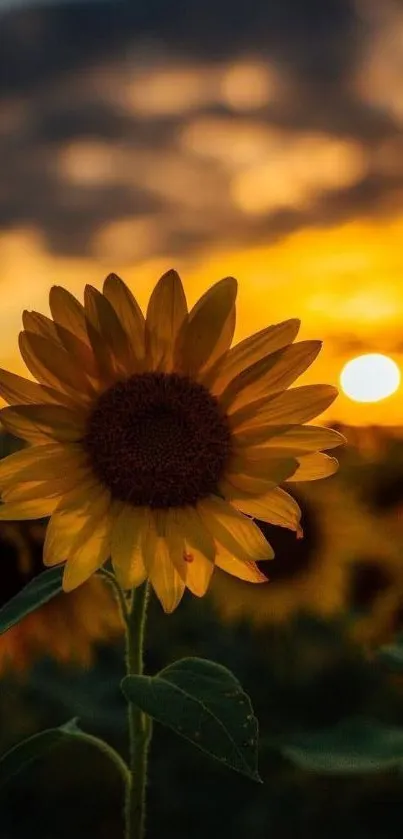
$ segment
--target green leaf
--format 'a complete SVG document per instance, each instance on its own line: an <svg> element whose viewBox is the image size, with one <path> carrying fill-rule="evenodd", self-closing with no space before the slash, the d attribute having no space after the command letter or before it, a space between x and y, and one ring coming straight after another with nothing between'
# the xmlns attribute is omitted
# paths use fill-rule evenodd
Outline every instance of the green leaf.
<svg viewBox="0 0 403 839"><path fill-rule="evenodd" d="M281 747L282 754L300 767L309 771L330 774L347 774L373 772L380 772L400 765L403 759L403 728L385 725L377 721L358 717L346 719L333 727L298 736L294 740Z"/></svg>
<svg viewBox="0 0 403 839"><path fill-rule="evenodd" d="M184 658L172 664L153 677L143 676L129 676L122 680L122 689L127 699L157 721L171 728L178 734L226 765L256 781L260 781L257 768L257 748L258 728L249 697L244 693L240 684L233 674L223 666L204 659L194 658Z"/></svg>
<svg viewBox="0 0 403 839"><path fill-rule="evenodd" d="M75 735L78 730L76 726L76 720L72 720L59 728L49 729L38 733L18 744L0 758L0 785L2 786L10 780L28 765L48 752L63 741Z"/></svg>
<svg viewBox="0 0 403 839"><path fill-rule="evenodd" d="M129 770L120 755L105 742L80 730L76 718L59 727L46 730L34 735L20 743L0 757L0 786L4 786L30 764L44 756L54 748L66 742L81 741L85 742L96 747L115 763L126 781Z"/></svg>
<svg viewBox="0 0 403 839"><path fill-rule="evenodd" d="M62 583L63 569L60 566L44 571L34 579L0 609L0 634L2 634L21 620L26 616L51 599L62 591Z"/></svg>

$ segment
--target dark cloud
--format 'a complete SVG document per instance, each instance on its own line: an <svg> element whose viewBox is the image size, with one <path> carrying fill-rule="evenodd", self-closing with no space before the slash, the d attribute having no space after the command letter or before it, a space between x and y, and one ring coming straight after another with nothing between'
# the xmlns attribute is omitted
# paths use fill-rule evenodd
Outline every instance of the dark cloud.
<svg viewBox="0 0 403 839"><path fill-rule="evenodd" d="M47 231L50 249L68 254L85 253L90 247L92 238L101 225L113 221L117 215L121 218L128 217L132 219L138 214L159 210L159 202L145 192L138 190L122 189L120 186L100 186L84 189L73 188L59 190L55 189L52 200L49 194L38 213L32 208L35 222Z"/></svg>
<svg viewBox="0 0 403 839"><path fill-rule="evenodd" d="M30 140L34 143L44 140L50 144L56 144L82 137L100 138L113 141L125 136L130 137L137 127L133 123L133 119L111 107L99 101L75 102L66 101L52 107L46 106L42 109L39 107L37 119L33 118Z"/></svg>
<svg viewBox="0 0 403 839"><path fill-rule="evenodd" d="M271 56L307 79L327 81L338 80L348 72L349 61L354 58L357 26L353 3L348 0L296 0L234 0L172 0L139 0L135 3L119 1L96 3L92 2L15 12L3 17L0 58L0 77L6 91L27 90L49 78L49 74L61 75L72 68L83 67L107 55L123 55L135 39L150 39L178 51L183 55L200 56L218 60L251 49Z"/></svg>
<svg viewBox="0 0 403 839"><path fill-rule="evenodd" d="M292 101L282 102L268 108L267 119L273 124L283 127L292 131L308 129L328 132L333 135L355 138L369 145L376 143L381 139L393 136L401 136L401 126L397 124L390 114L371 107L358 99L354 92L348 88L329 86L324 90L322 86L313 84L301 91Z"/></svg>
<svg viewBox="0 0 403 839"><path fill-rule="evenodd" d="M378 147L387 139L399 138L400 128L391 115L359 98L351 80L361 56L360 42L366 31L350 0L219 0L143 0L139 2L90 2L21 10L2 14L0 37L0 153L3 167L0 188L0 229L29 224L45 232L49 247L57 251L83 253L91 249L94 236L106 223L138 217L155 218L160 229L159 246L178 253L216 243L267 242L308 224L326 224L360 213L389 212L383 197L399 193L401 174L380 172L376 159ZM214 92L189 106L150 110L143 104L143 111L129 101L125 83L130 76L137 91L154 68L163 76L167 66L195 67L202 81L207 71L249 57L275 69L286 90L248 116L251 128L280 130L287 143L307 131L358 142L366 162L365 171L350 185L330 191L320 184L306 206L268 208L266 213L248 214L233 200L232 174L222 161L193 153L181 146L182 130L197 116L224 119L233 126L233 142L244 117L229 104L214 97ZM104 181L88 179L85 169L76 177L63 170L63 155L78 142L97 143L110 150L112 171Z"/></svg>

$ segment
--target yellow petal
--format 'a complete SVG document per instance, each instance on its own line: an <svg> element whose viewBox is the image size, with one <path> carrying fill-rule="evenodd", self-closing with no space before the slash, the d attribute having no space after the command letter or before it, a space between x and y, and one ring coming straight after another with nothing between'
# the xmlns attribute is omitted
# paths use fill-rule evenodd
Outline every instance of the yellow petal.
<svg viewBox="0 0 403 839"><path fill-rule="evenodd" d="M54 286L50 289L49 300L49 304L54 322L75 335L80 341L89 346L89 341L86 328L85 310L81 303L68 291L62 287L58 286Z"/></svg>
<svg viewBox="0 0 403 839"><path fill-rule="evenodd" d="M286 480L294 482L299 481L309 481L328 477L336 472L338 468L338 463L337 459L329 456L320 452L314 452L314 453L302 456L298 458L298 467L292 476Z"/></svg>
<svg viewBox="0 0 403 839"><path fill-rule="evenodd" d="M45 339L57 344L60 344L55 325L51 319L40 313L33 311L24 310L22 317L23 325L25 330L38 335Z"/></svg>
<svg viewBox="0 0 403 839"><path fill-rule="evenodd" d="M73 474L79 469L86 465L87 459L80 446L71 445L67 446L54 443L47 443L43 445L34 446L14 453L5 458L0 460L0 487L4 488L10 483L15 484L30 481L57 479L60 475Z"/></svg>
<svg viewBox="0 0 403 839"><path fill-rule="evenodd" d="M274 393L287 388L313 363L320 351L323 343L320 341L311 340L298 342L287 347L278 353L278 360L266 377L263 384L264 392L262 395L268 395L269 392Z"/></svg>
<svg viewBox="0 0 403 839"><path fill-rule="evenodd" d="M230 414L256 400L270 395L287 388L311 365L321 348L321 341L304 341L289 345L284 349L269 355L244 370L229 383L219 399L223 409Z"/></svg>
<svg viewBox="0 0 403 839"><path fill-rule="evenodd" d="M19 342L21 354L28 368L34 377L41 383L76 396L77 401L90 394L91 388L88 377L61 346L53 343L39 335L28 332L21 332L19 338Z"/></svg>
<svg viewBox="0 0 403 839"><path fill-rule="evenodd" d="M144 543L144 561L149 574L150 581L166 613L171 613L179 603L184 593L185 585L176 568L174 560L179 556L180 547L173 536L168 517L162 515L163 511L158 511L159 522L153 521L145 534Z"/></svg>
<svg viewBox="0 0 403 839"><path fill-rule="evenodd" d="M153 291L150 298L147 311L145 336L147 361L149 368L170 372L173 368L175 344L180 330L187 316L187 303L181 280L176 271L170 270L162 276Z"/></svg>
<svg viewBox="0 0 403 839"><path fill-rule="evenodd" d="M87 478L80 481L77 486L65 495L58 506L58 512L77 511L81 511L80 514L87 514L88 510L93 509L95 505L103 509L110 506L111 500L109 491L102 485L94 474L90 472Z"/></svg>
<svg viewBox="0 0 403 839"><path fill-rule="evenodd" d="M3 369L0 369L0 395L9 405L18 404L43 404L47 403L54 404L72 404L71 398L66 395L51 388L37 383L19 376Z"/></svg>
<svg viewBox="0 0 403 839"><path fill-rule="evenodd" d="M82 371L94 376L96 376L96 370L94 358L89 346L88 335L85 342L71 332L62 325L37 312L30 312L24 311L23 316L23 323L27 333L36 335L48 342L48 352L55 353L57 357L61 351L65 350L74 357L79 364ZM40 382L43 376L36 376ZM26 362L30 370L31 368L26 360Z"/></svg>
<svg viewBox="0 0 403 839"><path fill-rule="evenodd" d="M110 506L110 495L101 487L88 480L83 482L78 488L67 493L58 504L48 525L44 545L44 562L45 566L51 566L64 562L79 545L88 538L91 532L91 527L99 520L107 519L110 526L108 515Z"/></svg>
<svg viewBox="0 0 403 839"><path fill-rule="evenodd" d="M293 342L299 331L300 323L299 319L291 319L268 327L239 342L224 355L217 362L201 379L202 383L215 395L221 394L229 382L243 371L268 355L282 349Z"/></svg>
<svg viewBox="0 0 403 839"><path fill-rule="evenodd" d="M138 365L144 362L145 350L145 318L136 300L131 292L124 282L115 274L110 274L105 280L103 288L103 294L112 305L119 320L129 339L132 353Z"/></svg>
<svg viewBox="0 0 403 839"><path fill-rule="evenodd" d="M122 505L114 521L112 534L111 549L112 563L119 583L125 589L130 589L138 586L146 580L147 573L143 557L143 538L150 525L150 512L148 508Z"/></svg>
<svg viewBox="0 0 403 839"><path fill-rule="evenodd" d="M110 552L110 538L111 524L108 515L104 514L101 518L93 516L89 518L86 525L81 530L79 539L75 540L74 545L71 549L65 567L63 578L63 590L68 592L76 588L83 583L97 571L108 559Z"/></svg>
<svg viewBox="0 0 403 839"><path fill-rule="evenodd" d="M91 343L95 354L102 369L112 370L112 372L122 370L126 371L131 356L130 343L128 338L113 307L104 295L88 284L85 289L85 309L88 329L88 322L93 328L88 330Z"/></svg>
<svg viewBox="0 0 403 839"><path fill-rule="evenodd" d="M76 536L78 521L81 528L83 517L79 518L76 510L62 516L56 509L47 525L43 555L43 562L46 567L52 567L66 561L70 551L72 538Z"/></svg>
<svg viewBox="0 0 403 839"><path fill-rule="evenodd" d="M186 507L175 510L177 525L184 538L184 561L176 568L191 592L198 597L204 596L209 585L214 567L214 560L216 551L214 541L201 519L196 509L192 507Z"/></svg>
<svg viewBox="0 0 403 839"><path fill-rule="evenodd" d="M211 496L198 503L197 509L206 527L216 542L218 553L221 546L232 555L241 560L253 560L257 561L272 558L273 551L256 524L233 508L229 503L215 496Z"/></svg>
<svg viewBox="0 0 403 839"><path fill-rule="evenodd" d="M301 512L297 503L291 496L279 487L276 487L264 496L258 497L252 497L246 494L236 491L231 499L231 503L235 505L237 509L246 514L266 522L298 531L300 527Z"/></svg>
<svg viewBox="0 0 403 839"><path fill-rule="evenodd" d="M300 425L268 426L250 428L240 433L236 434L235 439L238 448L246 448L250 456L256 458L265 456L264 451L269 449L274 457L293 457L314 451L331 449L345 443L345 439L339 432L322 426ZM251 453L254 448L254 454Z"/></svg>
<svg viewBox="0 0 403 839"><path fill-rule="evenodd" d="M239 493L243 498L243 493L252 496L260 496L271 490L276 484L263 479L258 478L247 475L237 475L229 474L219 482L219 486L220 494L226 499L230 500Z"/></svg>
<svg viewBox="0 0 403 839"><path fill-rule="evenodd" d="M281 393L266 397L251 403L231 415L231 427L234 432L244 428L269 424L279 425L284 423L288 424L305 423L321 414L335 399L338 394L337 388L329 385L309 385L282 391Z"/></svg>
<svg viewBox="0 0 403 839"><path fill-rule="evenodd" d="M256 451L245 449L245 453L234 455L229 462L225 477L234 485L243 489L247 487L243 481L245 479L252 479L255 485L255 492L260 493L265 493L279 484L288 479L293 475L297 468L298 464L297 460L290 458L276 458L270 457L270 450L265 449Z"/></svg>
<svg viewBox="0 0 403 839"><path fill-rule="evenodd" d="M261 572L256 563L251 560L241 560L237 558L220 548L220 549L216 557L216 565L224 571L242 580L253 583L264 583L268 581L266 576Z"/></svg>
<svg viewBox="0 0 403 839"><path fill-rule="evenodd" d="M8 407L0 410L0 421L9 432L29 442L39 444L48 442L49 438L58 441L74 442L82 438L85 432L85 416L60 405L18 405L20 406Z"/></svg>
<svg viewBox="0 0 403 839"><path fill-rule="evenodd" d="M41 518L50 516L58 505L60 499L56 497L22 502L11 502L0 506L0 520L7 520L11 521L26 520Z"/></svg>
<svg viewBox="0 0 403 839"><path fill-rule="evenodd" d="M178 339L175 369L180 369L183 373L194 374L206 367L211 365L230 347L235 329L235 303L237 291L237 283L234 278L228 277L215 284L200 298L191 311Z"/></svg>
<svg viewBox="0 0 403 839"><path fill-rule="evenodd" d="M220 491L224 498L231 499L239 491L255 497L259 496L263 496L269 492L279 484L275 482L248 474L230 474L219 483ZM293 468L294 472L298 461L295 459Z"/></svg>
<svg viewBox="0 0 403 839"><path fill-rule="evenodd" d="M62 346L67 352L78 367L85 373L89 380L98 380L99 372L94 353L90 344L83 341L71 332L56 322L55 326Z"/></svg>
<svg viewBox="0 0 403 839"><path fill-rule="evenodd" d="M103 339L98 331L94 327L92 323L88 319L87 326L88 334L98 370L98 377L101 384L101 388L106 388L112 385L119 377L119 373L116 362L108 346Z"/></svg>
<svg viewBox="0 0 403 839"><path fill-rule="evenodd" d="M34 500L40 500L44 498L49 498L60 497L75 485L76 475L62 478L48 480L34 481L27 481L17 486L12 485L2 490L1 497L4 502L18 502Z"/></svg>

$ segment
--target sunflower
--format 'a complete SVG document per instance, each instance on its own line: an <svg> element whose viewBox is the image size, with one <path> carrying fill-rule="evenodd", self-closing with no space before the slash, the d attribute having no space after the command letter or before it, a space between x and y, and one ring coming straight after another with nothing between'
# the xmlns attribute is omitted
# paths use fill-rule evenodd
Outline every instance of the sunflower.
<svg viewBox="0 0 403 839"><path fill-rule="evenodd" d="M272 542L275 549L275 557L270 567L270 586L249 587L241 581L232 578L228 583L220 573L216 575L211 590L212 601L215 609L224 621L231 623L246 620L258 628L288 621L297 613L306 612L326 618L339 614L346 606L348 574L347 557L350 522L357 510L346 503L346 493L342 495L336 476L320 487L308 484L300 484L296 493L293 487L291 491L302 511L304 526L304 539L297 539L291 531L274 527L258 519L257 524Z"/></svg>
<svg viewBox="0 0 403 839"><path fill-rule="evenodd" d="M277 554L270 567L270 585L251 587L236 579L227 581L222 574L216 574L210 590L216 612L227 622L245 620L258 627L286 621L301 611L324 617L346 616L353 640L368 647L375 647L390 640L403 625L403 566L401 561L403 530L401 514L403 446L392 439L388 444L385 430L351 428L343 427L343 433L349 444L343 451L338 473L323 483L298 484L296 497L303 513L304 525L304 540L297 540L293 533L256 521L272 542Z"/></svg>
<svg viewBox="0 0 403 839"><path fill-rule="evenodd" d="M356 456L348 471L348 476L354 488L357 502L367 520L367 540L352 567L350 594L354 610L357 616L354 626L354 637L373 649L381 644L390 642L403 625L403 567L402 563L403 525L403 442L399 430L373 427L365 430L364 441L358 440ZM346 428L346 435L351 439L351 430ZM347 456L347 464L351 458Z"/></svg>
<svg viewBox="0 0 403 839"><path fill-rule="evenodd" d="M40 657L49 656L63 664L70 663L82 666L89 666L92 660L94 645L99 642L109 642L122 633L122 624L111 593L101 580L93 578L68 596L58 596L29 615L0 637L0 673L16 672L23 675ZM0 522L0 606L4 604L40 573L43 567L42 558L46 527L44 522L15 521L11 522Z"/></svg>
<svg viewBox="0 0 403 839"><path fill-rule="evenodd" d="M50 516L44 548L44 563L49 567L66 561L63 582L64 591L75 589L99 569L110 555L119 583L127 590L149 579L166 612L174 611L186 587L198 597L206 593L214 566L254 584L267 580L255 562L273 557L273 550L252 517L300 531L300 509L279 483L325 477L335 471L338 462L322 452L344 442L339 432L318 426L304 425L327 408L338 394L335 388L324 384L287 389L311 364L322 346L319 341L294 342L300 325L294 318L267 328L233 346L237 281L229 276L212 286L189 311L179 275L173 269L162 276L151 295L145 317L124 281L113 274L108 276L101 292L87 285L83 305L65 289L53 286L49 295L52 320L36 312L24 312L19 350L35 382L0 370L0 393L9 405L0 412L0 420L8 431L30 443L30 447L7 458L0 465L1 519L20 519Z"/></svg>

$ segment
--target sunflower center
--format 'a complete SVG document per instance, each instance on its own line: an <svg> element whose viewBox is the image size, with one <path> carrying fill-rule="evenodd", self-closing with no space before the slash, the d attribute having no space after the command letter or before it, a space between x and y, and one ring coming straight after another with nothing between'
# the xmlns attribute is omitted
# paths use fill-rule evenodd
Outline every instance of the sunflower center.
<svg viewBox="0 0 403 839"><path fill-rule="evenodd" d="M221 413L216 399L200 384L180 375L148 372L136 375L125 381L119 382L101 395L90 417L83 443L89 455L94 472L115 498L135 506L148 506L154 508L165 508L193 504L217 490L217 486L225 468L231 447L231 435L226 417Z"/></svg>

